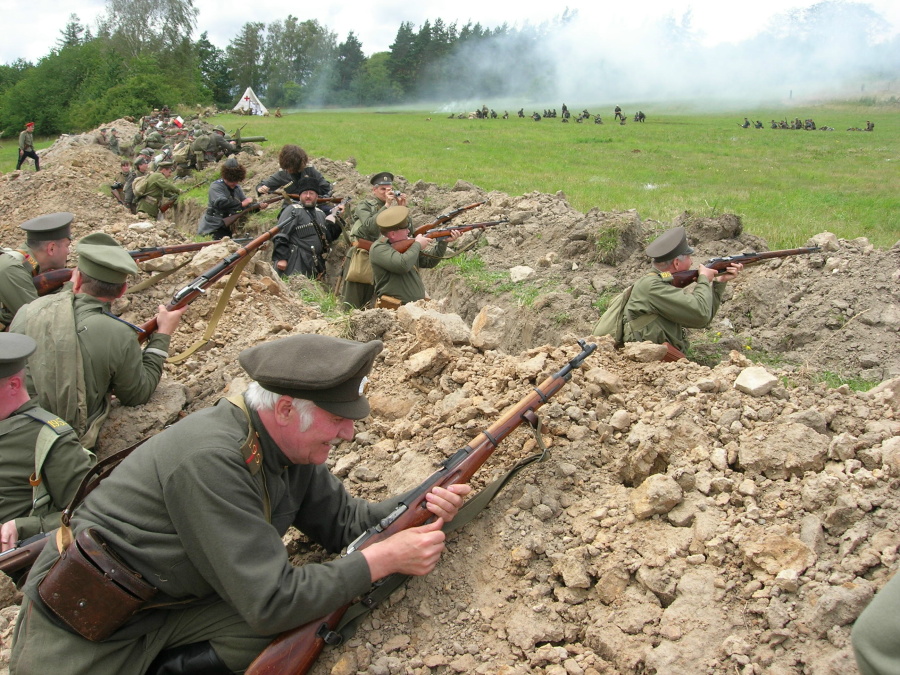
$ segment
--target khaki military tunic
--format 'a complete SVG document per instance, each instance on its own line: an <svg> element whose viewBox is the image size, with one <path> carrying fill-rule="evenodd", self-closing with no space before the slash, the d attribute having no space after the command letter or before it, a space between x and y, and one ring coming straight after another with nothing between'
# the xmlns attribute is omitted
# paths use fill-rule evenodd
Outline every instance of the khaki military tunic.
<svg viewBox="0 0 900 675"><path fill-rule="evenodd" d="M292 565L281 538L291 524L330 552L336 552L396 507L398 498L375 504L351 497L324 465L294 465L286 458L253 412L253 424L260 436L261 462L246 462L240 449L249 431L246 414L227 400L215 406L195 413L155 436L133 453L77 509L72 525L76 532L92 526L124 560L161 591L153 601L187 600L190 604L141 612L105 642L91 643L50 620L37 592L38 584L58 556L54 546L47 546L33 568L26 585L10 670L19 674L79 675L101 672L141 675L159 650L177 644L209 640L220 657L234 672L242 672L275 634L323 616L370 589L370 571L360 551L322 564Z"/></svg>
<svg viewBox="0 0 900 675"><path fill-rule="evenodd" d="M358 204L354 211L354 223L350 232L352 240L363 240L374 242L380 237L380 231L376 222L377 215L386 208L385 203L372 195ZM368 305L374 294L374 285L345 281L343 285L342 300L356 308L362 308ZM349 266L349 255L344 272L345 277ZM361 255L353 248L350 255ZM409 228L412 232L412 222L410 218Z"/></svg>
<svg viewBox="0 0 900 675"><path fill-rule="evenodd" d="M439 241L436 246L430 247L427 255L423 254L419 243L413 243L406 252L401 253L394 249L386 238L382 236L371 247L370 256L373 272L375 297L386 295L401 299L404 304L422 299L428 295L417 268L431 268L438 264L447 247L447 242Z"/></svg>
<svg viewBox="0 0 900 675"><path fill-rule="evenodd" d="M711 283L704 275L699 275L696 283L692 285L693 293L688 293L683 289L672 286L670 282L671 276L664 273L649 273L635 283L625 311L624 342L651 341L660 344L666 341L682 352L686 351L689 345L684 328L703 328L709 325L719 308L727 284L718 282ZM647 315L655 315L655 319L636 331L630 323Z"/></svg>
<svg viewBox="0 0 900 675"><path fill-rule="evenodd" d="M110 305L84 293L73 294L71 290L63 290L71 297L75 319L75 325L84 364L84 374L88 421L92 421L104 410L106 396L111 392L125 405L133 406L145 403L150 399L158 384L169 345L172 336L154 333L149 339L143 352L133 328L112 315ZM42 325L41 298L22 309L11 327L12 331L27 334L40 344L51 338L51 327ZM43 407L57 414L52 401L52 392L35 392L32 374L28 371L27 376L29 392L39 397Z"/></svg>
<svg viewBox="0 0 900 675"><path fill-rule="evenodd" d="M180 188L173 182L165 177L161 172L156 171L150 174L144 187L144 194L137 201L138 206L136 210L146 213L155 218L159 214L159 209L165 202L178 196L181 192Z"/></svg>
<svg viewBox="0 0 900 675"><path fill-rule="evenodd" d="M59 527L61 511L69 504L84 476L93 464L93 456L82 448L73 429L59 419L59 426L64 428L53 443L41 469L41 479L50 496L50 501L32 512L33 487L28 482L35 469L35 450L38 436L46 424L25 413L38 409L37 401L29 400L0 423L0 524L15 519L19 540Z"/></svg>
<svg viewBox="0 0 900 675"><path fill-rule="evenodd" d="M36 299L38 295L33 282L33 276L40 272L39 267L27 247L23 246L21 250L27 254L25 260L19 260L16 256L0 252L0 324L8 327L15 315L22 306Z"/></svg>

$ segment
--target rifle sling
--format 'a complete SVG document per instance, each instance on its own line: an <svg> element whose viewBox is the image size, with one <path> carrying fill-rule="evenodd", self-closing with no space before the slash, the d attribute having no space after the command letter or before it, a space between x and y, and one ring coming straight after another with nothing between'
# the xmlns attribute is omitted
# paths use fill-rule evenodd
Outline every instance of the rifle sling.
<svg viewBox="0 0 900 675"><path fill-rule="evenodd" d="M230 274L229 279L221 295L206 329L202 337L182 353L168 358L167 362L174 364L180 364L209 342L215 329L225 310L231 294L244 268L253 256L254 251L240 259Z"/></svg>
<svg viewBox="0 0 900 675"><path fill-rule="evenodd" d="M371 611L412 577L396 573L386 577L376 584L373 590L348 609L334 630L327 630L324 623L317 636L327 644L338 645L352 638L360 624ZM453 520L445 524L442 530L448 534L466 525L481 513L517 473L534 462L541 462L547 460L548 452L540 433L540 420L535 416L535 423L530 425L541 452L523 459L505 474L484 488L461 508Z"/></svg>
<svg viewBox="0 0 900 675"><path fill-rule="evenodd" d="M126 293L136 293L153 286L159 283L169 276L180 270L185 266L190 263L192 259L189 258L171 270L166 271L150 277L149 278L134 286L129 286Z"/></svg>

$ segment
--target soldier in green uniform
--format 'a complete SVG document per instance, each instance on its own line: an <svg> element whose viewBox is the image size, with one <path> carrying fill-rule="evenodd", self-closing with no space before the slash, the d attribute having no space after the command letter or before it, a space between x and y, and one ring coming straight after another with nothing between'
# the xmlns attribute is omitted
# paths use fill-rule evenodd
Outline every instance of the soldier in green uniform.
<svg viewBox="0 0 900 675"><path fill-rule="evenodd" d="M186 308L171 311L160 305L157 316L158 330L147 340L147 347L142 351L135 334L135 327L111 314L111 303L125 293L127 277L139 271L133 259L111 236L103 233L93 233L81 239L78 246L78 264L72 275L72 288L39 299L20 309L9 331L30 335L39 345L28 366L27 375L29 393L37 396L41 406L60 416L74 428L84 447L93 448L101 426L108 413L111 392L126 406L140 405L147 402L157 387L171 338Z"/></svg>
<svg viewBox="0 0 900 675"><path fill-rule="evenodd" d="M660 344L667 343L681 352L685 352L689 344L684 328L705 328L712 320L718 311L727 281L734 279L743 267L740 263L729 266L726 272L720 273L713 269L700 266L698 278L692 294L671 285L671 273L690 269L693 250L688 243L685 228L677 227L662 234L646 248L646 255L651 258L655 271L638 280L634 285L625 308L624 342L652 341Z"/></svg>
<svg viewBox="0 0 900 675"><path fill-rule="evenodd" d="M146 135L144 142L146 146L156 150L161 149L165 143L165 140L163 136L158 130L155 129Z"/></svg>
<svg viewBox="0 0 900 675"><path fill-rule="evenodd" d="M857 664L861 675L897 675L900 671L900 618L896 609L900 603L900 575L895 574L877 594L856 620L852 629L851 637Z"/></svg>
<svg viewBox="0 0 900 675"><path fill-rule="evenodd" d="M117 131L115 128L111 128L108 138L108 144L109 150L117 155L121 155L122 154L119 142Z"/></svg>
<svg viewBox="0 0 900 675"><path fill-rule="evenodd" d="M422 235L416 236L413 244L403 253L395 250L391 244L409 238L408 222L409 218L409 209L404 206L392 206L380 212L375 219L382 235L372 245L370 251L370 259L373 271L374 291L377 300L376 307L381 305L392 306L399 300L401 305L429 297L418 272L418 268L433 268L439 263L447 249L447 239L438 241ZM450 239L456 239L460 233L454 232ZM389 300L382 300L385 295Z"/></svg>
<svg viewBox="0 0 900 675"><path fill-rule="evenodd" d="M16 170L21 169L22 164L26 158L32 158L35 164L35 171L40 171L40 161L38 156L35 151L34 145L33 132L35 126L34 122L27 122L25 129L19 134L18 153L18 158Z"/></svg>
<svg viewBox="0 0 900 675"><path fill-rule="evenodd" d="M375 220L379 213L392 206L405 206L407 202L407 195L393 190L394 175L389 172L381 172L374 175L369 181L372 186L372 195L358 204L353 213L354 220L350 233L351 240L354 244L359 240L373 242L381 235ZM355 256L366 258L362 268L369 267L368 252L355 245L351 248L345 263L342 293L342 301L355 308L361 309L369 305L374 295L374 288L372 284L348 280L347 275ZM411 218L408 223L409 233L413 232Z"/></svg>
<svg viewBox="0 0 900 675"><path fill-rule="evenodd" d="M216 406L195 413L159 433L129 455L76 509L71 525L75 537L91 528L119 558L158 590L149 607L139 611L106 639L90 641L63 625L37 591L49 569L60 557L55 543L47 546L28 575L9 668L18 675L61 675L195 673L210 675L241 673L278 633L320 618L369 590L372 583L392 573L425 575L434 568L444 547L443 523L453 518L470 488L462 484L431 490L426 507L436 516L434 522L394 534L384 540L330 561L293 566L281 538L291 524L329 551L338 551L397 507L403 496L375 503L352 497L325 464L333 445L354 438L354 421L370 413L363 391L374 360L383 347L379 340L363 343L312 334L300 334L258 345L242 351L238 360L253 382L244 394L220 400Z"/></svg>
<svg viewBox="0 0 900 675"><path fill-rule="evenodd" d="M41 408L29 397L25 382L26 359L36 350L36 342L28 336L4 332L0 338L0 485L0 552L16 546L18 541L59 527L61 512L71 501L82 479L94 462L93 455L82 448L72 428L57 416Z"/></svg>
<svg viewBox="0 0 900 675"><path fill-rule="evenodd" d="M174 162L167 160L159 162L157 170L149 175L140 195L136 195L137 211L148 214L150 217L160 219L160 215L165 216L159 209L167 202L176 199L183 191L170 179L174 169Z"/></svg>
<svg viewBox="0 0 900 675"><path fill-rule="evenodd" d="M21 307L37 298L38 294L33 282L33 277L43 272L65 267L71 243L71 223L74 216L70 213L56 213L45 215L26 221L18 227L26 233L26 243L18 249L0 249L0 330L5 330Z"/></svg>
<svg viewBox="0 0 900 675"><path fill-rule="evenodd" d="M235 147L225 138L226 132L223 126L218 125L213 128L213 132L210 136L206 151L206 159L209 161L218 161L223 158L236 153Z"/></svg>

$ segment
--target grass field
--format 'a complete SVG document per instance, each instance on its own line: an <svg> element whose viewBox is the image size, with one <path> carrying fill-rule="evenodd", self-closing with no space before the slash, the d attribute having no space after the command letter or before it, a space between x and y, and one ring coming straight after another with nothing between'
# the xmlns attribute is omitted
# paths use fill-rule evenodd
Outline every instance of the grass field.
<svg viewBox="0 0 900 675"><path fill-rule="evenodd" d="M266 118L223 115L215 119L231 131L244 124L243 135L265 135L270 140L262 146L274 152L284 143L298 143L311 155L343 160L355 156L360 174L390 170L412 181L420 179L451 187L459 178L485 189L515 194L563 191L574 208L585 211L595 207L605 211L636 209L642 218L668 222L685 210L710 217L727 211L742 216L746 231L764 237L772 248L801 246L810 235L826 230L848 239L864 236L880 247L890 247L900 238L900 110L888 106L836 105L749 111L737 114L667 114L645 107L646 123L613 124L609 111L589 110L603 114L605 124L562 122L558 119L454 120L445 113L348 111L304 112ZM771 130L768 121L811 117L820 125L834 126L835 132ZM0 171L15 168L16 142L8 139L0 147ZM744 115L764 123L765 129L743 129L738 126ZM848 132L847 127L864 127L867 120L875 122L875 132ZM39 147L47 147L53 139L40 139Z"/></svg>

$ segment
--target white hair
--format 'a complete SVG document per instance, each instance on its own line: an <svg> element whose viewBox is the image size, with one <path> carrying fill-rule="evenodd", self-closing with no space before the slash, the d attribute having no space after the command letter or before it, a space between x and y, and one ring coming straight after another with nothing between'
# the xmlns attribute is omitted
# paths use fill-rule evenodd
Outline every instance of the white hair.
<svg viewBox="0 0 900 675"><path fill-rule="evenodd" d="M670 268L674 264L676 260L680 260L684 261L692 255L690 254L682 254L672 259L667 261L655 262L652 263L655 268L661 271L665 271Z"/></svg>
<svg viewBox="0 0 900 675"><path fill-rule="evenodd" d="M282 395L266 390L256 382L252 382L244 394L248 407L258 412L263 411L273 411ZM299 417L299 430L303 432L309 429L313 421L313 411L315 404L311 401L304 399L292 398L292 405Z"/></svg>

